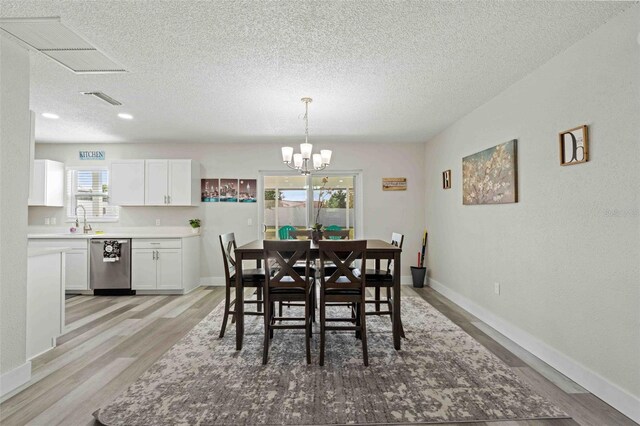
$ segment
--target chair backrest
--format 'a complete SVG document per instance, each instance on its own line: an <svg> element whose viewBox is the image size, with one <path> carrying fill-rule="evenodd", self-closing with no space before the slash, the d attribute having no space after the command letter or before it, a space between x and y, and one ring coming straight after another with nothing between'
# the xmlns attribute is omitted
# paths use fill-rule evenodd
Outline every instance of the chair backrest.
<svg viewBox="0 0 640 426"><path fill-rule="evenodd" d="M290 225L285 225L279 229L278 234L280 240L286 240L292 239L294 238L290 236L290 231L294 231L297 229L296 228Z"/></svg>
<svg viewBox="0 0 640 426"><path fill-rule="evenodd" d="M265 272L268 287L293 288L307 288L310 280L306 279L310 274L310 240L302 241L286 240L282 241L272 240L263 240L265 267ZM306 265L304 275L300 275L293 266L300 260L305 261Z"/></svg>
<svg viewBox="0 0 640 426"><path fill-rule="evenodd" d="M355 261L359 261L363 265L366 261L366 240L333 241L329 240L321 240L318 245L319 249L320 267L322 284L324 289L333 289L356 288L360 289L364 292L366 274L363 273L359 274L351 268ZM330 263L330 267L333 272L330 277L325 276L325 264Z"/></svg>
<svg viewBox="0 0 640 426"><path fill-rule="evenodd" d="M311 239L312 237L311 235L312 231L310 230L296 230L298 229L289 231L289 236L293 239L300 239L300 237L306 237L307 239Z"/></svg>
<svg viewBox="0 0 640 426"><path fill-rule="evenodd" d="M401 250L403 245L404 235L402 234L393 232L392 235L390 244L391 244L400 248ZM387 273L391 274L391 269L393 262L393 260L389 259L387 263Z"/></svg>
<svg viewBox="0 0 640 426"><path fill-rule="evenodd" d="M223 260L225 273L225 278L229 281L234 274L235 276L236 268L235 254L236 242L234 233L229 233L225 234L221 234L219 238L223 256Z"/></svg>
<svg viewBox="0 0 640 426"><path fill-rule="evenodd" d="M350 234L350 230L343 230L339 229L337 230L329 230L328 228L323 231L323 235L326 239L333 240L344 240L349 239Z"/></svg>

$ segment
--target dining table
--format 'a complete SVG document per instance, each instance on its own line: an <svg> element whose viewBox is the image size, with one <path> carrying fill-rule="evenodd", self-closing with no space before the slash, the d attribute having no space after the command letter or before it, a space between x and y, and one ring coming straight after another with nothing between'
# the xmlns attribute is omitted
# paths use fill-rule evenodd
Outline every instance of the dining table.
<svg viewBox="0 0 640 426"><path fill-rule="evenodd" d="M401 269L401 255L402 249L383 240L377 239L366 239L367 243L366 254L366 260L393 260L393 270L392 329L394 349L401 350L401 289L400 285ZM236 282L235 286L236 300L235 306L236 312L236 350L241 350L243 345L244 329L244 293L242 271L243 260L256 260L259 267L264 255L263 240L255 240L235 248L236 266ZM318 244L311 242L310 256L312 261L319 258Z"/></svg>

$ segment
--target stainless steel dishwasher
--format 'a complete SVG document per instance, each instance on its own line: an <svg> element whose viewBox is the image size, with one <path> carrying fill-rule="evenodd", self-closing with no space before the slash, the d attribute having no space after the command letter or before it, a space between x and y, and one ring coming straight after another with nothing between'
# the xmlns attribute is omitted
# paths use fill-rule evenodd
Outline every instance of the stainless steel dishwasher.
<svg viewBox="0 0 640 426"><path fill-rule="evenodd" d="M94 290L94 294L136 294L131 289L131 239L107 239L92 239L90 253L90 287ZM118 260L105 261L105 243L115 242L119 243L120 254Z"/></svg>

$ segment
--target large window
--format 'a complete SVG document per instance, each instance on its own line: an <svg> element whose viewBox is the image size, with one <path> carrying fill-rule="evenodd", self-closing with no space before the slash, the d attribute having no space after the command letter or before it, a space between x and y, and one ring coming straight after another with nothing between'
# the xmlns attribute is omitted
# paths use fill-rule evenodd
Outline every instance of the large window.
<svg viewBox="0 0 640 426"><path fill-rule="evenodd" d="M67 168L67 215L69 221L75 221L77 216L82 223L84 214L83 209L84 208L88 222L108 222L117 221L119 217L119 207L109 204L109 170L106 168Z"/></svg>
<svg viewBox="0 0 640 426"><path fill-rule="evenodd" d="M319 174L310 176L265 174L263 178L263 223L264 239L277 239L283 237L286 227L292 227L298 229L307 229L317 222L332 229L346 229L351 231L351 238L355 237L356 220L355 215L355 186L356 178L355 174ZM323 183L324 176L328 177L327 183Z"/></svg>

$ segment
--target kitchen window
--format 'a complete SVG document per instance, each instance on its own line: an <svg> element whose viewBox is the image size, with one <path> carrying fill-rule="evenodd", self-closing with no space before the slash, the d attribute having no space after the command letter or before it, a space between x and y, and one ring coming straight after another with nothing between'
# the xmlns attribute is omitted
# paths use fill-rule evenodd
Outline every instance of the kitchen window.
<svg viewBox="0 0 640 426"><path fill-rule="evenodd" d="M67 216L69 222L74 222L77 216L82 227L83 215L83 207L86 212L87 222L114 222L119 220L119 207L110 204L109 199L109 172L108 168L75 167L71 167L67 169L67 185L66 189L67 197Z"/></svg>

